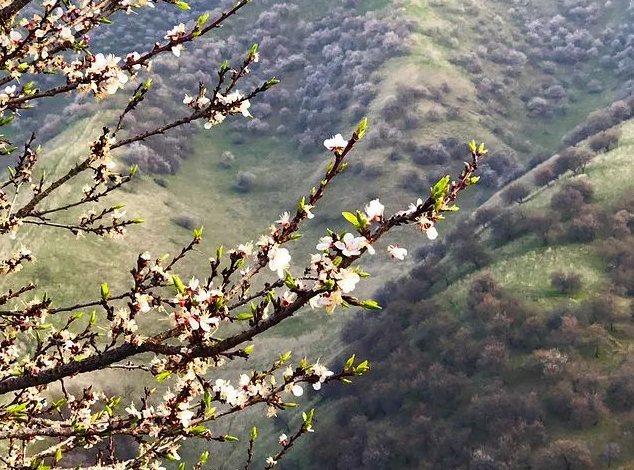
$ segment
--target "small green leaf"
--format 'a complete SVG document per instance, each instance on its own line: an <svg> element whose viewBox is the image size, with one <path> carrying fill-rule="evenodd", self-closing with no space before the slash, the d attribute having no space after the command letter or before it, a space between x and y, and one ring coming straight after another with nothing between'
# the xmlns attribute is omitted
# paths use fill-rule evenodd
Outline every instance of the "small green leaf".
<svg viewBox="0 0 634 470"><path fill-rule="evenodd" d="M158 382L162 382L169 378L171 374L169 371L163 371L156 375L156 377Z"/></svg>
<svg viewBox="0 0 634 470"><path fill-rule="evenodd" d="M284 363L291 359L292 353L291 351L287 351L287 352L280 355L279 360L280 363Z"/></svg>
<svg viewBox="0 0 634 470"><path fill-rule="evenodd" d="M265 90L267 90L276 85L280 83L280 80L276 78L271 78L266 82L264 86Z"/></svg>
<svg viewBox="0 0 634 470"><path fill-rule="evenodd" d="M359 228L359 222L356 215L350 212L342 212L342 216L349 222L357 228Z"/></svg>
<svg viewBox="0 0 634 470"><path fill-rule="evenodd" d="M292 289L296 288L296 284L291 274L288 270L285 270L285 278L284 282L286 286L290 289Z"/></svg>
<svg viewBox="0 0 634 470"><path fill-rule="evenodd" d="M196 24L199 28L203 26L208 20L210 16L210 14L209 13L205 13L198 17Z"/></svg>
<svg viewBox="0 0 634 470"><path fill-rule="evenodd" d="M383 308L374 300L368 300L361 302L360 306L365 309L370 310L380 310Z"/></svg>
<svg viewBox="0 0 634 470"><path fill-rule="evenodd" d="M204 465L207 461L209 457L209 451L206 451L202 453L199 459L198 464L200 466Z"/></svg>
<svg viewBox="0 0 634 470"><path fill-rule="evenodd" d="M365 360L354 368L354 374L359 376L364 374L368 371L370 367L369 362Z"/></svg>
<svg viewBox="0 0 634 470"><path fill-rule="evenodd" d="M102 283L100 286L101 299L104 301L106 301L109 299L110 295L109 288L107 283Z"/></svg>
<svg viewBox="0 0 634 470"><path fill-rule="evenodd" d="M362 139L366 131L367 125L367 117L364 117L359 124L355 133L357 139L360 140Z"/></svg>
<svg viewBox="0 0 634 470"><path fill-rule="evenodd" d="M181 294L181 295L185 293L185 286L183 282L178 275L173 275L172 278L173 284L177 292L177 293Z"/></svg>

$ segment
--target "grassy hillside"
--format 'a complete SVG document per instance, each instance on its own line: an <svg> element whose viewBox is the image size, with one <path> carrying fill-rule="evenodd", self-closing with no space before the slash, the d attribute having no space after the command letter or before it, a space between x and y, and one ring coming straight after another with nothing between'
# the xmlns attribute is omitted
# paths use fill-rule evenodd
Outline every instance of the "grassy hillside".
<svg viewBox="0 0 634 470"><path fill-rule="evenodd" d="M550 202L552 197L580 181L595 190L590 200L574 208L572 219L561 218L564 229L544 225L543 230L557 232L545 245L537 228L519 229L506 241L496 237L496 223L478 233L477 238L489 251L489 258L479 267L465 263L458 252L438 261L428 259L409 276L382 292L388 308L377 320L361 315L345 335L354 349L375 359L374 380L362 392L337 391L321 404L325 411L322 426L329 429L341 427L334 438L347 442L329 450L325 459L353 468L371 468L389 461L392 468L557 468L574 454L580 460L570 468L630 468L634 463L634 446L629 429L634 404L621 386L630 380L634 346L631 279L622 275L629 265L625 257L633 243L630 229L616 230L616 224L630 211L633 191L631 155L634 151L634 120L621 124L619 146L595 157L581 174L567 173L548 186L535 191L522 203L511 206L498 217L528 220L536 214L558 220L560 215ZM573 240L568 230L578 218L592 213L601 219L591 239ZM542 356L556 350L564 354L567 362L559 372L539 373ZM551 279L556 272L576 276L579 284L572 292L562 291ZM319 451L333 436L318 439L311 458L320 461ZM539 426L541 438L528 437L526 426ZM462 231L451 238L455 241L471 235ZM501 442L510 442L515 450L511 452ZM609 449L620 451L608 459ZM533 172L522 178L532 182ZM350 458L353 447L359 454Z"/></svg>

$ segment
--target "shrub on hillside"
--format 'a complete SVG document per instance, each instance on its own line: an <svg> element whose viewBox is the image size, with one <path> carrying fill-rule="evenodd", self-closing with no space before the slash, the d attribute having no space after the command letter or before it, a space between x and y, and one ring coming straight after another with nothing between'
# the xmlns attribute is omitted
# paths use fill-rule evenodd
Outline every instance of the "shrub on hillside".
<svg viewBox="0 0 634 470"><path fill-rule="evenodd" d="M502 196L504 200L508 203L516 202L517 203L522 203L526 197L530 194L530 190L524 183L517 182L510 185L503 191Z"/></svg>
<svg viewBox="0 0 634 470"><path fill-rule="evenodd" d="M560 272L556 272L551 275L551 286L559 292L563 294L569 295L578 293L582 289L583 285L581 277L577 274Z"/></svg>

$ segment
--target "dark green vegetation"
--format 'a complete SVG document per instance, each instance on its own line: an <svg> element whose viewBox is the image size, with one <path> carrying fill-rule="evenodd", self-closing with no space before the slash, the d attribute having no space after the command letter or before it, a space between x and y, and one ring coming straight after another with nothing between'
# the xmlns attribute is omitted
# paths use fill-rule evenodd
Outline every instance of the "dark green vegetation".
<svg viewBox="0 0 634 470"><path fill-rule="evenodd" d="M634 246L631 187L615 202L592 190L603 181L595 178L600 162L589 164L587 177L565 176L547 190L553 209L536 204L543 196L498 215L487 229L472 237L456 231L451 254L433 253L406 280L386 286L379 297L387 308L379 316L361 315L343 333L351 348L374 359L374 376L359 388L341 388L330 392L334 410L325 424L330 435L318 435L312 460L338 462L333 468L359 468L580 469L605 468L630 464L634 457L631 425L634 409L634 380L631 347L634 336L631 314ZM581 198L576 220L558 208L557 200L564 196ZM606 159L633 150L629 145L601 157ZM501 228L513 221L516 232ZM588 194L586 201L575 193Z"/></svg>

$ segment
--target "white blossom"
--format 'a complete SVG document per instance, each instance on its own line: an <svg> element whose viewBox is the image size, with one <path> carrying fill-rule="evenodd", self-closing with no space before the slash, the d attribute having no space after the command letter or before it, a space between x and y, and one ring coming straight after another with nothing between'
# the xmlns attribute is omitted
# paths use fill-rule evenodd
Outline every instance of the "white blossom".
<svg viewBox="0 0 634 470"><path fill-rule="evenodd" d="M423 216L419 218L417 222L421 231L425 232L429 240L434 240L438 237L438 233L434 225L434 222Z"/></svg>
<svg viewBox="0 0 634 470"><path fill-rule="evenodd" d="M330 137L332 138L324 140L324 145L328 150L336 152L344 150L348 144L348 141L345 140L341 134L335 134L337 135Z"/></svg>
<svg viewBox="0 0 634 470"><path fill-rule="evenodd" d="M337 280L337 284L343 293L350 293L355 289L356 285L360 280L360 276L355 272L352 269L344 268L338 271L334 276Z"/></svg>
<svg viewBox="0 0 634 470"><path fill-rule="evenodd" d="M303 389L300 384L295 384L291 387L290 391L295 397L299 397L303 395Z"/></svg>
<svg viewBox="0 0 634 470"><path fill-rule="evenodd" d="M320 251L324 251L330 249L333 245L333 240L332 236L324 236L326 237L321 237L318 244L316 245L316 249Z"/></svg>
<svg viewBox="0 0 634 470"><path fill-rule="evenodd" d="M351 233L346 233L342 239L334 243L335 247L340 250L343 255L348 257L361 255L361 249L367 248L368 253L373 254L375 253L375 250L365 237L356 237Z"/></svg>
<svg viewBox="0 0 634 470"><path fill-rule="evenodd" d="M289 226L290 224L291 217L289 212L284 212L284 213L280 215L280 219L275 222L279 224L284 228Z"/></svg>
<svg viewBox="0 0 634 470"><path fill-rule="evenodd" d="M392 258L400 260L404 260L404 259L407 254L407 249L399 247L396 245L389 245L387 248L388 253L390 254Z"/></svg>
<svg viewBox="0 0 634 470"><path fill-rule="evenodd" d="M283 279L285 275L284 272L290 266L291 256L289 252L286 248L282 248L275 246L269 250L268 255L269 262L268 265L270 270L277 273L279 278Z"/></svg>
<svg viewBox="0 0 634 470"><path fill-rule="evenodd" d="M365 206L365 213L367 218L371 221L378 222L383 218L384 208L383 204L379 203L379 199L373 199L369 204Z"/></svg>
<svg viewBox="0 0 634 470"><path fill-rule="evenodd" d="M317 361L312 367L311 370L312 373L318 376L318 381L315 383L313 385L314 390L320 390L324 382L330 377L334 375L334 372L331 371Z"/></svg>

